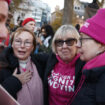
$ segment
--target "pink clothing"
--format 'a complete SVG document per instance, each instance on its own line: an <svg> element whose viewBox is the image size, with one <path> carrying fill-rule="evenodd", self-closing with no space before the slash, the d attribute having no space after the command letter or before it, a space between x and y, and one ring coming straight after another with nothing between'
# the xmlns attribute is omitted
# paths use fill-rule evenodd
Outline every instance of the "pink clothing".
<svg viewBox="0 0 105 105"><path fill-rule="evenodd" d="M89 69L97 67L105 66L105 52L97 56L91 60L86 63L83 68L83 70L86 69L88 70Z"/></svg>
<svg viewBox="0 0 105 105"><path fill-rule="evenodd" d="M80 28L80 32L84 33L89 36L93 38L95 40L105 45L105 8L100 8L102 9L99 9L97 13L92 17L86 20L86 21L82 27Z"/></svg>
<svg viewBox="0 0 105 105"><path fill-rule="evenodd" d="M51 73L52 74L48 77L49 93L49 105L67 105L67 104L74 93L74 89L75 73L75 64L76 60L80 57L77 55L71 62L67 64L61 60L59 56L57 56L58 61L59 61L55 66Z"/></svg>
<svg viewBox="0 0 105 105"><path fill-rule="evenodd" d="M29 71L33 72L33 76L31 80L27 83L23 85L21 90L18 92L17 96L17 100L20 104L21 105L43 105L43 90L42 81L40 77L39 76L38 71L37 73L37 69L35 65L35 64L32 63L31 59L28 59L28 62L26 66L26 70L31 70ZM26 72L21 68L20 66L20 71L22 72Z"/></svg>

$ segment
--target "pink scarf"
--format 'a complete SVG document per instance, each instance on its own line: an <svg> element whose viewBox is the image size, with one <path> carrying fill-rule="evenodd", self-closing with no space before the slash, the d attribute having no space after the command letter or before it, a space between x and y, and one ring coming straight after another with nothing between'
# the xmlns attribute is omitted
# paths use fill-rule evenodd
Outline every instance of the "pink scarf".
<svg viewBox="0 0 105 105"><path fill-rule="evenodd" d="M95 57L89 61L84 65L83 69L87 69L88 70L92 68L100 67L105 66L105 52Z"/></svg>
<svg viewBox="0 0 105 105"><path fill-rule="evenodd" d="M17 100L20 104L21 105L43 105L43 88L42 81L37 71L37 69L35 65L35 63L34 65L30 58L29 57L26 67L26 70L31 70L33 72L33 76L31 80L27 83L23 85L21 90L17 93ZM21 70L19 71L24 72L26 71L22 70L21 66L20 69Z"/></svg>

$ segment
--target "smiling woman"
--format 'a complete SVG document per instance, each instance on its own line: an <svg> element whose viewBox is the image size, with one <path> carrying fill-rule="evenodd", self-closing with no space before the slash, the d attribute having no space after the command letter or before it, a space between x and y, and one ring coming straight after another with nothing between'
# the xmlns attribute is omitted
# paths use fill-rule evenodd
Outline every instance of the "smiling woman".
<svg viewBox="0 0 105 105"><path fill-rule="evenodd" d="M58 28L58 29L55 33L52 42L52 47L53 53L51 54L50 55L48 63L45 72L46 70L45 77L45 84L44 82L45 89L44 93L45 97L45 105L67 105L71 99L74 94L76 87L77 89L78 82L80 78L76 78L81 76L81 69L84 63L80 61L79 56L78 52L77 54L77 49L76 45L78 40L79 40L79 34L75 28L71 25L62 25L62 26Z"/></svg>
<svg viewBox="0 0 105 105"><path fill-rule="evenodd" d="M39 60L37 60L38 56L33 55L33 52L36 46L36 39L34 33L28 30L29 29L22 28L18 28L13 34L11 40L11 46L13 47L6 48L5 52L7 63L10 64L6 67L0 70L0 82L5 89L15 98L16 98L18 102L22 105L43 105L43 86L42 81L43 75L44 70L43 70L45 65L44 62L39 62ZM46 57L45 60L47 60Z"/></svg>
<svg viewBox="0 0 105 105"><path fill-rule="evenodd" d="M25 60L28 59L28 58L30 55L34 50L36 46L36 44L35 37L33 33L29 31L26 31L26 29L19 29L13 34L12 38L12 42L11 42L14 53L17 58L21 60Z"/></svg>

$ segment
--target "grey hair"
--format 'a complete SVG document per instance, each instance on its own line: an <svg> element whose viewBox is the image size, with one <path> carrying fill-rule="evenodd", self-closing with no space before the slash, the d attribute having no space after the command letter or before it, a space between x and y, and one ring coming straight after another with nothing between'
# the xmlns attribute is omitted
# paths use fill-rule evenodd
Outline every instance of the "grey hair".
<svg viewBox="0 0 105 105"><path fill-rule="evenodd" d="M74 26L70 25L61 25L63 26L59 27L54 36L52 42L52 50L56 55L56 51L55 40L62 38L62 36L67 36L65 35L69 34L75 38L75 40L76 38L78 42L80 36L78 32Z"/></svg>

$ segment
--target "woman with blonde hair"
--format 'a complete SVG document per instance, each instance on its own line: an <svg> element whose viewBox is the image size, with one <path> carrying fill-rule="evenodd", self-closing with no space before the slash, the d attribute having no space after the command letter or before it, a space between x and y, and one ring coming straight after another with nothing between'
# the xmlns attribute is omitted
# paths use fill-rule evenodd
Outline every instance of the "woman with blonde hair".
<svg viewBox="0 0 105 105"><path fill-rule="evenodd" d="M79 58L79 54L77 53L77 49L76 45L79 39L79 34L75 28L71 25L63 25L57 30L53 38L52 43L52 47L53 53L49 55L51 56L49 57L46 69L44 81L44 91L45 105L67 105L71 99L74 94L74 92L77 87L78 83L80 79L81 73L81 71L80 71L84 63L85 62L81 62Z"/></svg>

